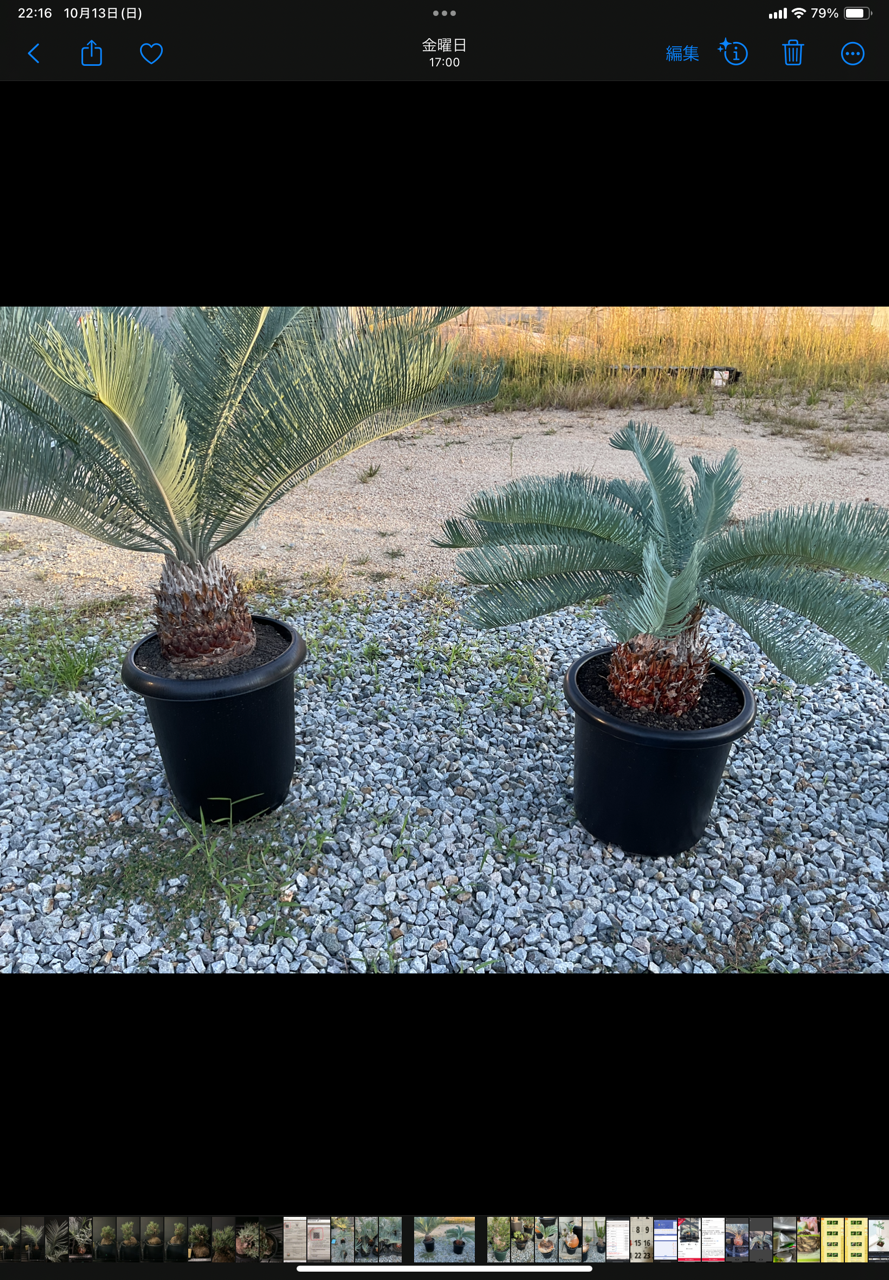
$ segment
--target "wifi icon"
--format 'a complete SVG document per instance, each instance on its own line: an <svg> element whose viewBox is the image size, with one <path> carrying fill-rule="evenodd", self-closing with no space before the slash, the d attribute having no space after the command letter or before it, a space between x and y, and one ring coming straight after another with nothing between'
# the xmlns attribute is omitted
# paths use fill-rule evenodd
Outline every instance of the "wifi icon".
<svg viewBox="0 0 889 1280"><path fill-rule="evenodd" d="M794 8L790 11L798 18L802 18L806 13L806 9L801 7Z"/></svg>

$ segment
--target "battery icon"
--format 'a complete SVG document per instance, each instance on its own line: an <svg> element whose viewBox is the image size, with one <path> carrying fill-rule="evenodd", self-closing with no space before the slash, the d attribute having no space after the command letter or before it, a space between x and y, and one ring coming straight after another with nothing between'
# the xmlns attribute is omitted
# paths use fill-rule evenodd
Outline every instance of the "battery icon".
<svg viewBox="0 0 889 1280"><path fill-rule="evenodd" d="M844 10L844 17L847 19L869 19L871 15L871 11L869 7L846 7Z"/></svg>

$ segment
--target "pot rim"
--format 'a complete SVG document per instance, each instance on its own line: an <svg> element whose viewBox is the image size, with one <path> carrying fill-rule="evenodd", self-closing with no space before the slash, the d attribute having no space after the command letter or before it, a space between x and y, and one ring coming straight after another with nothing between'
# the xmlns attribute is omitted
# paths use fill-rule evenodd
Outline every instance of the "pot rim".
<svg viewBox="0 0 889 1280"><path fill-rule="evenodd" d="M288 647L270 662L247 671L195 681L153 675L141 669L135 662L135 656L140 646L157 637L156 631L144 637L133 645L125 656L121 671L122 680L130 689L144 697L173 701L206 701L238 696L264 688L293 673L306 657L307 647L304 638L283 620L264 615L251 615L253 623L260 622L270 624L289 639Z"/></svg>
<svg viewBox="0 0 889 1280"><path fill-rule="evenodd" d="M580 690L577 683L577 675L581 667L590 660L613 652L615 645L609 645L586 653L574 661L564 676L564 694L572 709L590 723L594 723L613 736L649 745L677 749L697 749L730 744L749 730L755 720L757 703L750 685L734 672L711 660L709 667L733 684L743 698L742 710L733 719L709 728L675 731L640 725L619 718L591 702Z"/></svg>

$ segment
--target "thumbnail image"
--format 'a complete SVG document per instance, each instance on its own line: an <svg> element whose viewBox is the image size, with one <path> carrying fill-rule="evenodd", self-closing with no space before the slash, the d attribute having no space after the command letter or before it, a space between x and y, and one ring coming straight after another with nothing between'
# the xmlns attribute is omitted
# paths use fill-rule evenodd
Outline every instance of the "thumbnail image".
<svg viewBox="0 0 889 1280"><path fill-rule="evenodd" d="M70 1261L84 1262L93 1260L93 1221L91 1216L69 1216L69 1257Z"/></svg>
<svg viewBox="0 0 889 1280"><path fill-rule="evenodd" d="M883 1255L889 1256L889 1246L885 1230L885 1219L870 1219L868 1237L869 1259L879 1258Z"/></svg>
<svg viewBox="0 0 889 1280"><path fill-rule="evenodd" d="M210 1214L189 1215L187 1223L188 1229L188 1263L203 1263L212 1261L211 1237L212 1229L212 1219Z"/></svg>
<svg viewBox="0 0 889 1280"><path fill-rule="evenodd" d="M794 1217L773 1217L773 1229L774 1233L773 1246L774 1251L773 1262L796 1262L796 1221Z"/></svg>
<svg viewBox="0 0 889 1280"><path fill-rule="evenodd" d="M378 1262L381 1249L379 1241L379 1219L375 1216L360 1216L356 1218L355 1239L355 1255L354 1259L356 1263Z"/></svg>
<svg viewBox="0 0 889 1280"><path fill-rule="evenodd" d="M797 1259L798 1263L820 1261L821 1242L820 1231L820 1220L818 1216L797 1217Z"/></svg>
<svg viewBox="0 0 889 1280"><path fill-rule="evenodd" d="M510 1253L510 1225L508 1216L488 1216L486 1219L487 1263L504 1263L509 1261Z"/></svg>
<svg viewBox="0 0 889 1280"><path fill-rule="evenodd" d="M538 1228L534 1215L510 1216L510 1251L511 1261L529 1264L534 1263L534 1253L537 1246L536 1232ZM551 1261L556 1256L555 1245L557 1238L556 1227L557 1217L538 1220L552 1226L553 1230L552 1238L554 1246L550 1254L539 1252L540 1261Z"/></svg>
<svg viewBox="0 0 889 1280"><path fill-rule="evenodd" d="M39 1215L23 1215L21 1219L20 1240L20 1253L22 1261L44 1260L44 1218Z"/></svg>
<svg viewBox="0 0 889 1280"><path fill-rule="evenodd" d="M143 1244L142 1256L144 1262L155 1263L164 1263L164 1215L151 1215L141 1217L141 1237Z"/></svg>
<svg viewBox="0 0 889 1280"><path fill-rule="evenodd" d="M680 1241L692 1244L700 1242L700 1218L685 1218L682 1222L679 1233L679 1237Z"/></svg>
<svg viewBox="0 0 889 1280"><path fill-rule="evenodd" d="M560 1215L558 1222L560 1239L559 1250L559 1261L564 1263L586 1261L583 1255L583 1224L580 1216L568 1215Z"/></svg>
<svg viewBox="0 0 889 1280"><path fill-rule="evenodd" d="M138 1215L122 1215L117 1218L117 1237L119 1244L119 1260L126 1262L141 1262L142 1258L141 1243L141 1223Z"/></svg>
<svg viewBox="0 0 889 1280"><path fill-rule="evenodd" d="M0 1220L0 1245L2 1245L2 1261L16 1261L20 1259L21 1222L18 1217L2 1216Z"/></svg>
<svg viewBox="0 0 889 1280"><path fill-rule="evenodd" d="M93 1217L93 1238L95 1258L97 1262L118 1262L117 1229L116 1218L105 1216Z"/></svg>
<svg viewBox="0 0 889 1280"><path fill-rule="evenodd" d="M268 1227L276 1221L280 1224L280 1232L283 1236L283 1220L262 1218L256 1215L247 1215L236 1218L236 1261L245 1263L278 1261L282 1260L282 1246L277 1234Z"/></svg>
<svg viewBox="0 0 889 1280"><path fill-rule="evenodd" d="M442 1264L471 1263L475 1261L475 1216L450 1217L427 1216L414 1218L413 1254L415 1263L435 1263Z"/></svg>
<svg viewBox="0 0 889 1280"><path fill-rule="evenodd" d="M213 1263L236 1263L236 1221L233 1216L227 1217L212 1216L211 1224L211 1255Z"/></svg>
<svg viewBox="0 0 889 1280"><path fill-rule="evenodd" d="M749 1242L748 1222L731 1223L727 1221L725 1229L725 1252L726 1258L748 1258Z"/></svg>
<svg viewBox="0 0 889 1280"><path fill-rule="evenodd" d="M166 1263L188 1263L188 1244L187 1215L164 1215L164 1228L166 1244L165 1255Z"/></svg>
<svg viewBox="0 0 889 1280"><path fill-rule="evenodd" d="M68 1217L50 1216L44 1219L44 1257L47 1261L56 1262L68 1262L69 1222Z"/></svg>
<svg viewBox="0 0 889 1280"><path fill-rule="evenodd" d="M381 1260L389 1264L400 1263L402 1259L402 1216L381 1217L379 1221L379 1235L381 1250Z"/></svg>
<svg viewBox="0 0 889 1280"><path fill-rule="evenodd" d="M604 1263L606 1259L606 1215L583 1215L584 1247L583 1262L590 1263Z"/></svg>
<svg viewBox="0 0 889 1280"><path fill-rule="evenodd" d="M354 1260L354 1251L355 1221L354 1216L343 1215L330 1217L330 1253L331 1261L342 1265L351 1264Z"/></svg>
<svg viewBox="0 0 889 1280"><path fill-rule="evenodd" d="M749 1241L749 1248L753 1251L771 1250L772 1246L772 1232L758 1230L750 1232Z"/></svg>

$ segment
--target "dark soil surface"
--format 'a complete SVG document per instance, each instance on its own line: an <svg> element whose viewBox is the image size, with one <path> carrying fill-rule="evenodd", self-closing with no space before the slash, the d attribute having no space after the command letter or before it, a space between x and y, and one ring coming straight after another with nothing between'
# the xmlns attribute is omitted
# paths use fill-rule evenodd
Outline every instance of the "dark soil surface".
<svg viewBox="0 0 889 1280"><path fill-rule="evenodd" d="M620 719L634 724L673 731L701 729L719 726L737 717L743 709L743 699L735 686L711 667L710 674L704 684L698 704L680 717L659 713L649 709L628 707L611 693L607 683L610 654L604 654L587 662L579 669L577 678L578 688L592 704Z"/></svg>
<svg viewBox="0 0 889 1280"><path fill-rule="evenodd" d="M251 670L269 663L286 650L290 642L279 633L277 629L268 623L254 622L257 638L255 648L250 654L238 657L222 667L213 667L184 670L165 660L161 655L160 642L156 636L142 645L135 656L136 664L139 668L149 674L173 679L198 680L219 678Z"/></svg>

